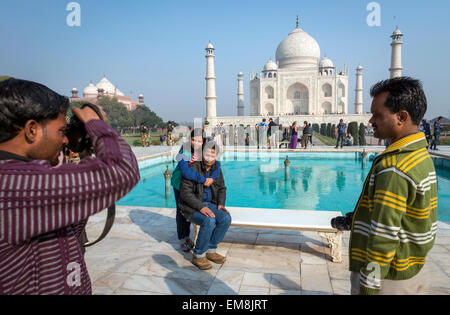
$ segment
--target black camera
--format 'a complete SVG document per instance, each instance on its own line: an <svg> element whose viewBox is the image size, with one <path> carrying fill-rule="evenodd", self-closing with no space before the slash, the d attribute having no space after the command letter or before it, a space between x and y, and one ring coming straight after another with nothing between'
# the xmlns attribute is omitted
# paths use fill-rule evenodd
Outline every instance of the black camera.
<svg viewBox="0 0 450 315"><path fill-rule="evenodd" d="M336 229L340 231L349 231L351 230L353 217L354 212L350 212L352 213L347 213L346 216L342 216L334 218L331 221L331 226Z"/></svg>
<svg viewBox="0 0 450 315"><path fill-rule="evenodd" d="M81 153L88 149L92 149L92 144L89 136L86 131L84 124L79 119L79 118L73 115L70 120L67 126L66 131L66 135L70 143L67 146L70 151L77 153ZM97 114L103 121L103 117L101 113L99 108L95 105L90 103L87 103L81 106L83 108L87 106L94 110Z"/></svg>

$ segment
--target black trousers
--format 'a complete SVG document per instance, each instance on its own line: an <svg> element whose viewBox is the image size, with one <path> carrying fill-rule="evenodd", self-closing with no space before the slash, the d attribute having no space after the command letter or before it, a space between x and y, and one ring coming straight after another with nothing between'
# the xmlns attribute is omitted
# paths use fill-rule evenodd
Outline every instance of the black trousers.
<svg viewBox="0 0 450 315"><path fill-rule="evenodd" d="M190 236L190 227L191 223L187 221L180 211L179 206L179 202L180 194L179 190L178 190L174 188L174 190L176 205L177 210L176 214L177 232L179 241L180 240Z"/></svg>

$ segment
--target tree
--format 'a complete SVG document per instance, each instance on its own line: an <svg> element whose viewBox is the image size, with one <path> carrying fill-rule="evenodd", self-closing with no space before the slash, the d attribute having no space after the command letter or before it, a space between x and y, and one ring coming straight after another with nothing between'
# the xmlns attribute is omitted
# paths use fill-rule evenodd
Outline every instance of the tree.
<svg viewBox="0 0 450 315"><path fill-rule="evenodd" d="M331 127L332 129L332 125L333 124L329 123L328 122L326 132L326 136L330 137L331 139L332 135L332 132Z"/></svg>
<svg viewBox="0 0 450 315"><path fill-rule="evenodd" d="M350 122L348 126L348 133L350 133L354 139L354 146L358 146L359 144L358 127L358 123L356 122Z"/></svg>
<svg viewBox="0 0 450 315"><path fill-rule="evenodd" d="M313 131L315 131L317 133L321 132L320 131L320 129L319 124L314 124L312 125Z"/></svg>
<svg viewBox="0 0 450 315"><path fill-rule="evenodd" d="M326 125L327 127L326 123L322 123L320 129L320 134L325 136L326 134Z"/></svg>
<svg viewBox="0 0 450 315"><path fill-rule="evenodd" d="M366 145L365 130L365 126L362 122L359 127L359 145L363 146Z"/></svg>
<svg viewBox="0 0 450 315"><path fill-rule="evenodd" d="M131 114L133 118L134 126L140 126L141 123L143 123L147 126L151 128L164 128L167 126L166 125L162 119L152 111L145 105L138 105L134 111Z"/></svg>
<svg viewBox="0 0 450 315"><path fill-rule="evenodd" d="M134 125L134 121L132 116L123 103L119 102L116 98L103 97L98 100L97 104L102 107L108 118L108 122L112 127L116 129L119 127L121 128L133 126Z"/></svg>
<svg viewBox="0 0 450 315"><path fill-rule="evenodd" d="M334 123L331 128L331 138L336 139L336 126Z"/></svg>

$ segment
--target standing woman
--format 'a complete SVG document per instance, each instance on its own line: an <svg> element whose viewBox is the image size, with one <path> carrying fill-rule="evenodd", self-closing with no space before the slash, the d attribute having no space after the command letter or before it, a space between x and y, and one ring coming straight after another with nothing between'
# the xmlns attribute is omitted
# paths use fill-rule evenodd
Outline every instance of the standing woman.
<svg viewBox="0 0 450 315"><path fill-rule="evenodd" d="M213 173L210 178L206 178L189 167L189 165L198 160L201 160L202 148L205 139L203 129L197 128L191 131L190 143L185 143L181 148L178 155L176 157L178 164L172 175L171 183L174 190L177 211L176 214L177 232L180 243L180 248L186 252L191 250L194 245L190 237L190 224L181 213L179 207L180 189L181 177L200 183L201 183L208 187L220 176L220 162L217 160L217 169Z"/></svg>
<svg viewBox="0 0 450 315"><path fill-rule="evenodd" d="M298 138L298 133L297 122L294 122L291 127L291 139L289 147L291 149L295 149L297 148Z"/></svg>

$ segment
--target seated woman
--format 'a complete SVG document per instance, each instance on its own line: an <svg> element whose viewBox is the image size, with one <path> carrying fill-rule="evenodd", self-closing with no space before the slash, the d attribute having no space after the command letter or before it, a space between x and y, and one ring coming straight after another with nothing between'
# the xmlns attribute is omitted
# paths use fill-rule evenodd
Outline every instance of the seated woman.
<svg viewBox="0 0 450 315"><path fill-rule="evenodd" d="M220 167L220 162L217 160L217 169L211 174L211 178L206 178L189 167L189 165L201 158L202 152L202 147L205 141L203 128L197 128L191 131L191 139L190 143L184 143L176 157L178 164L172 175L171 184L174 190L177 211L176 215L177 231L181 249L186 252L191 250L194 244L190 238L190 224L181 213L179 208L180 188L181 179L184 178L209 187L219 178L221 172Z"/></svg>

